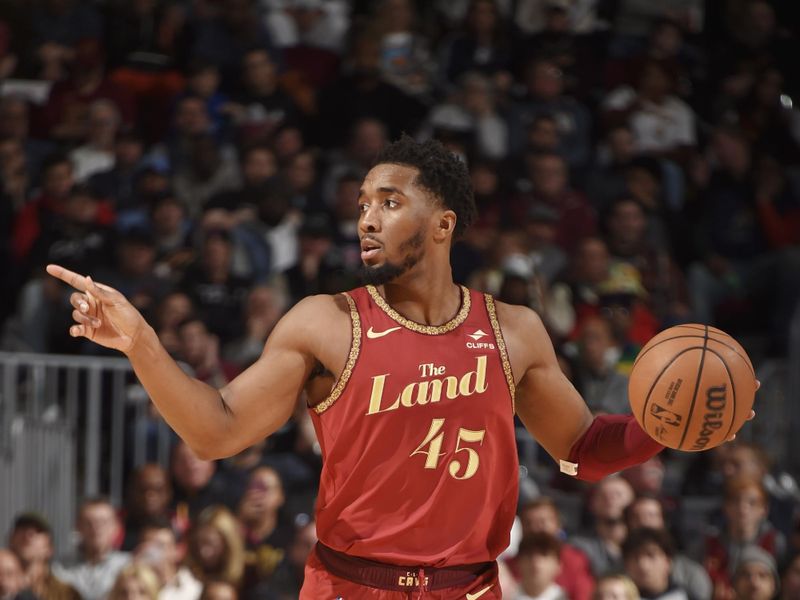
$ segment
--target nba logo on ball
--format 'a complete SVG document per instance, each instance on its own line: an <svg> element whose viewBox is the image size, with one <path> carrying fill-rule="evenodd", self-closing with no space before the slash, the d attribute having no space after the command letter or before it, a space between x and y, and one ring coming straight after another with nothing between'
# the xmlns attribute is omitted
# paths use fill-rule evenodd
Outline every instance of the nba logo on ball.
<svg viewBox="0 0 800 600"><path fill-rule="evenodd" d="M668 447L688 451L699 451L709 449L723 443L739 430L746 421L752 408L757 384L751 361L739 343L726 333L713 327L696 324L674 326L662 332L649 341L638 355L629 379L629 397L633 414L644 430L660 443Z"/></svg>

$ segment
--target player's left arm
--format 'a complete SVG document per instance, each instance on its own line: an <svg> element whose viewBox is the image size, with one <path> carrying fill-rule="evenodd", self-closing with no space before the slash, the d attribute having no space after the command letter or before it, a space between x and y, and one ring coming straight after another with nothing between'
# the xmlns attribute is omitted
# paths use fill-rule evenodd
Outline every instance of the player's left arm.
<svg viewBox="0 0 800 600"><path fill-rule="evenodd" d="M497 311L516 383L516 412L529 432L559 464L562 471L586 480L595 481L607 475L645 461L664 448L644 432L631 415L606 415L593 417L582 397L561 370L550 338L539 316L528 308L497 303Z"/></svg>

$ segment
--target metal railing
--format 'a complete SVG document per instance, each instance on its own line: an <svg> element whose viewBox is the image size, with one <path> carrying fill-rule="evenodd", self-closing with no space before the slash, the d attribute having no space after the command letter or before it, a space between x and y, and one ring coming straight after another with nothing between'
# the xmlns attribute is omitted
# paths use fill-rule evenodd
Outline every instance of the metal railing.
<svg viewBox="0 0 800 600"><path fill-rule="evenodd" d="M16 514L30 510L39 511L52 522L57 552L69 548L75 517L75 503L82 497L105 495L118 507L123 503L127 476L132 468L146 462L159 462L166 467L174 435L165 423L154 413L146 393L136 379L129 362L122 358L0 353L0 536Z"/></svg>

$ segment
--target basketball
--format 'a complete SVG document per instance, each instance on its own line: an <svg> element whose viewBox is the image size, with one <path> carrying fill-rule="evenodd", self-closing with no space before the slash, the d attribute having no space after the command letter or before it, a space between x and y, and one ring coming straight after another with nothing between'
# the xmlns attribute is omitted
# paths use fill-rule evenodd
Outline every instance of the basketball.
<svg viewBox="0 0 800 600"><path fill-rule="evenodd" d="M713 327L696 324L685 324L669 328L652 338L639 353L634 363L629 380L629 398L633 414L643 429L658 442L670 448L688 451L701 451L720 445L738 431L746 421L752 409L757 384L753 366L742 346L726 333Z"/></svg>

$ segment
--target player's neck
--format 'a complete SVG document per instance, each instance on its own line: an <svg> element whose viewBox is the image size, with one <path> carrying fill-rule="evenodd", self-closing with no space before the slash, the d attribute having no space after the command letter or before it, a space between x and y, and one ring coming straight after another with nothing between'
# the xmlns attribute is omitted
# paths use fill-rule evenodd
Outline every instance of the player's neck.
<svg viewBox="0 0 800 600"><path fill-rule="evenodd" d="M453 282L451 274L448 270L446 276L432 277L421 274L410 274L395 281L384 285L379 288L380 293L391 307L406 318L421 324L436 326L446 323L456 316L461 306L462 301L460 287Z"/></svg>

